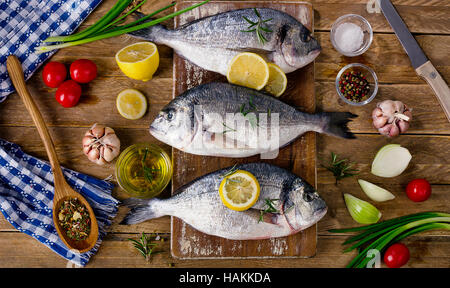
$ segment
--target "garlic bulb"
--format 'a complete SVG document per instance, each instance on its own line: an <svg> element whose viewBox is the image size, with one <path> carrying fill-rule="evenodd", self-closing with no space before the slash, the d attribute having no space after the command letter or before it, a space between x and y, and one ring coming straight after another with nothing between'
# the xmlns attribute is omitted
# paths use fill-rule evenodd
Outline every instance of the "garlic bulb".
<svg viewBox="0 0 450 288"><path fill-rule="evenodd" d="M110 162L119 155L120 151L120 141L116 135L113 129L96 123L86 132L82 141L84 154L87 155L88 159L93 162L99 165L103 165Z"/></svg>
<svg viewBox="0 0 450 288"><path fill-rule="evenodd" d="M377 128L381 135L385 135L389 137L394 137L399 135L400 133L404 133L408 130L412 116L411 110L405 104L400 101L386 100L382 102L377 104L377 108L374 109L372 113L373 123L374 127Z"/></svg>

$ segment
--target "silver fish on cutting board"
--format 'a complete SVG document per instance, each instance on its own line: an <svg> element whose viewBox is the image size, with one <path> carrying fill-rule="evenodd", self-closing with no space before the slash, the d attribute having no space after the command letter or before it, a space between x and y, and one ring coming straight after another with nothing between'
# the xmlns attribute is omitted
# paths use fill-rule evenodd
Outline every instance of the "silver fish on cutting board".
<svg viewBox="0 0 450 288"><path fill-rule="evenodd" d="M259 154L269 154L287 145L303 134L308 131L314 131L344 138L356 138L348 129L346 124L357 115L346 112L322 112L314 114L305 113L267 94L248 88L227 83L211 82L188 90L175 98L159 112L150 127L150 132L154 137L163 142L185 152L198 155L225 157L247 157ZM264 159L272 159L276 157L267 157Z"/></svg>
<svg viewBox="0 0 450 288"><path fill-rule="evenodd" d="M233 168L223 169L203 176L180 188L175 195L168 199L153 199L147 200L132 198L125 199L123 204L132 208L120 224L134 224L167 215L178 217L196 229L204 233L228 239L237 240L263 239L288 236L294 234L311 226L318 222L327 212L327 205L312 186L299 177L284 169L267 163L249 163L235 166L235 169L244 170L254 174L260 185L260 195L258 201L249 209L245 211L235 211L228 208L221 201L218 190L224 175ZM278 199L271 202L278 213L265 214L262 221L260 221L261 211L267 209L266 199Z"/></svg>
<svg viewBox="0 0 450 288"><path fill-rule="evenodd" d="M259 19L254 9L239 9L214 15L196 20L174 30L170 30L161 25L157 25L130 33L133 36L160 44L166 45L172 48L180 55L204 69L226 75L228 66L233 57L242 52L254 52L264 56L267 60L276 64L286 73L294 71L309 64L320 54L321 48L316 39L311 36L311 32L301 23L293 17L283 12L268 8L256 8L262 20L271 20L263 23L263 28L271 32L261 31L262 36L268 41L261 41L256 32L242 32L254 29L248 21L257 23Z"/></svg>

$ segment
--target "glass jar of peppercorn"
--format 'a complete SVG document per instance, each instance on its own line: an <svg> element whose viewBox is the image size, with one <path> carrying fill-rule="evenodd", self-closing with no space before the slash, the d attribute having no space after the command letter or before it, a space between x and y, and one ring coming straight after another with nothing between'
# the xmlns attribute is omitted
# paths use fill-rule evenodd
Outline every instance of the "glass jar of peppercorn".
<svg viewBox="0 0 450 288"><path fill-rule="evenodd" d="M352 63L342 68L336 78L336 89L338 94L343 101L348 104L357 106L361 106L371 102L376 95L378 90L378 80L374 71L368 66L358 63Z"/></svg>

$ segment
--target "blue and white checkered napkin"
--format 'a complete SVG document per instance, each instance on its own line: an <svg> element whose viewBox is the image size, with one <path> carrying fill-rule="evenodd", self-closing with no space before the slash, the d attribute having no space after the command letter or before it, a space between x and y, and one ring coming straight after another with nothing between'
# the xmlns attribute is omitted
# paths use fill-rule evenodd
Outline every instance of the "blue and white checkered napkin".
<svg viewBox="0 0 450 288"><path fill-rule="evenodd" d="M102 0L2 0L0 3L0 103L7 98L5 97L15 91L7 73L6 60L9 55L16 55L22 64L26 81L28 80L44 61L45 62L55 51L39 54L34 53L35 47L40 46L45 39L50 36L67 35L72 33L87 17Z"/></svg>
<svg viewBox="0 0 450 288"><path fill-rule="evenodd" d="M0 139L0 210L8 221L17 229L33 237L61 256L78 265L84 266L88 262L90 257L96 253L105 234L107 229L111 224L112 219L117 213L118 201L110 195L114 184L101 180L67 169L63 168L64 175L70 186L83 195L90 204L95 214L99 228L99 238L94 248L86 253L78 254L69 250L59 238L52 219L52 210L54 189L53 184L53 175L49 164L24 153L18 145Z"/></svg>

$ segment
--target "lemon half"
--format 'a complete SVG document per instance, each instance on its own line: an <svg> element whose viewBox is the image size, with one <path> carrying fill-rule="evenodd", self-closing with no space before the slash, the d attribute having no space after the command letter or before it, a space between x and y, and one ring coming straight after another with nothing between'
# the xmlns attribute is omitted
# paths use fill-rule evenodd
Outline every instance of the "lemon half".
<svg viewBox="0 0 450 288"><path fill-rule="evenodd" d="M277 97L281 96L285 91L287 86L287 78L285 74L279 66L273 63L268 63L269 71L269 79L265 87L264 86L264 90Z"/></svg>
<svg viewBox="0 0 450 288"><path fill-rule="evenodd" d="M245 52L237 55L233 58L228 67L227 76L228 81L231 83L255 89L260 90L266 85L269 79L269 69L268 65L264 59L260 56L254 53L249 52Z"/></svg>
<svg viewBox="0 0 450 288"><path fill-rule="evenodd" d="M116 105L119 112L125 119L135 120L143 117L147 110L147 100L145 96L139 91L134 89L126 89L118 94L116 101Z"/></svg>
<svg viewBox="0 0 450 288"><path fill-rule="evenodd" d="M119 67L124 74L130 78L137 80L146 81L151 80L159 65L159 55L157 47L154 43L148 42L138 42L125 47L116 53L115 59Z"/></svg>
<svg viewBox="0 0 450 288"><path fill-rule="evenodd" d="M242 211L246 210L250 208L255 204L259 197L260 191L260 186L257 180L254 175L247 171L242 170L238 170L232 174L225 177L222 181L220 185L219 190L220 197L225 206L233 210L238 211Z"/></svg>

